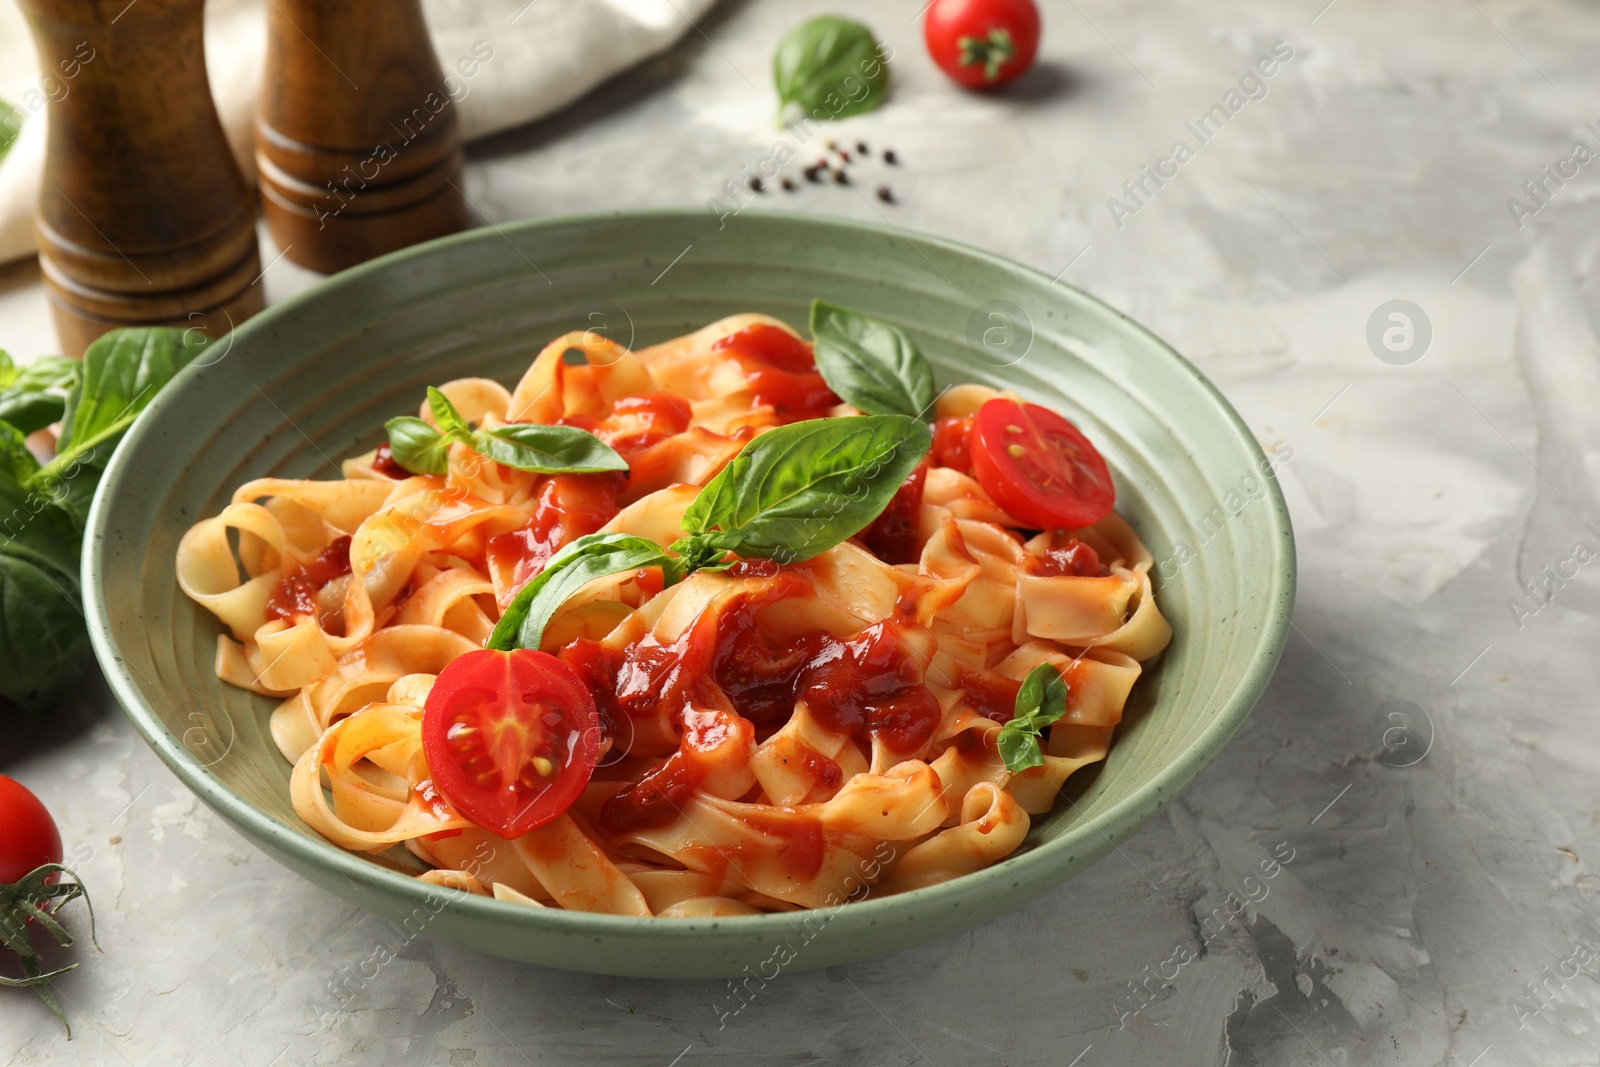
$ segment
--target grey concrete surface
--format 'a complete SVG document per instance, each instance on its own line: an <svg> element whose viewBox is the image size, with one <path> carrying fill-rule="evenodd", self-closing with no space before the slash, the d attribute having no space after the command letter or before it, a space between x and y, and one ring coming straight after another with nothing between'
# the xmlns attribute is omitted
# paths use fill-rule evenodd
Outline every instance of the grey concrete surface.
<svg viewBox="0 0 1600 1067"><path fill-rule="evenodd" d="M1595 1064L1600 1057L1600 946L1597 667L1600 421L1600 162L1600 14L1592 4L1511 0L1047 1L1040 68L1010 91L980 99L948 87L923 56L914 2L845 4L896 48L892 100L835 135L897 149L902 166L861 165L856 185L765 191L759 205L877 220L961 239L1026 262L1103 297L1167 338L1215 380L1262 439L1293 448L1280 474L1297 528L1303 577L1288 651L1266 697L1234 743L1166 813L1097 867L1013 914L960 936L880 960L777 978L735 1016L723 982L649 982L555 973L408 936L294 878L213 817L146 750L96 681L53 723L23 729L0 767L35 789L60 817L69 853L96 896L103 950L62 983L74 1040L30 997L0 990L0 1063L191 1063L670 1064L1432 1065ZM702 204L776 149L768 60L779 32L823 3L727 2L670 54L614 82L561 116L472 149L466 192L487 221L634 205ZM15 267L0 277L0 345L27 356L51 345L35 271ZM310 281L281 262L265 279L274 300ZM1171 175L1134 200L1122 188L1147 164ZM1188 126L1220 102L1229 120L1201 141ZM1245 881L1275 855L1284 862L1273 879ZM1249 76L1278 47L1271 78ZM898 203L869 195L886 181Z"/></svg>

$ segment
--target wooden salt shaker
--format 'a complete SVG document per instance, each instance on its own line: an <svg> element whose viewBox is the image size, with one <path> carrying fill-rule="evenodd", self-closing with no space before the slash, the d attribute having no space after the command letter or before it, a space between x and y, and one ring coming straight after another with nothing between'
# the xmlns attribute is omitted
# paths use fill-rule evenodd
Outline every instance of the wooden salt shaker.
<svg viewBox="0 0 1600 1067"><path fill-rule="evenodd" d="M268 8L268 51L256 127L257 160L263 210L276 242L290 260L319 272L332 273L390 251L465 228L468 215L460 184L462 152L457 114L428 34L419 0L275 0Z"/></svg>
<svg viewBox="0 0 1600 1067"><path fill-rule="evenodd" d="M76 357L97 336L117 326L169 324L201 328L216 337L261 309L264 304L252 200L218 121L207 77L202 34L203 0L19 0L31 26L42 71L76 73L62 80L68 92L50 102L48 147L37 222L41 267L62 350Z"/></svg>

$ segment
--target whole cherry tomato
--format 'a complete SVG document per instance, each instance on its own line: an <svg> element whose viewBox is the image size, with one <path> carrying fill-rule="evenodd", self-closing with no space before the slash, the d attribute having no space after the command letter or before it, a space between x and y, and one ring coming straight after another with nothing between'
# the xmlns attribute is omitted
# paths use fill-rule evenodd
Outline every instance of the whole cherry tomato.
<svg viewBox="0 0 1600 1067"><path fill-rule="evenodd" d="M954 81L969 88L986 88L1001 85L1018 77L1033 63L1040 35L1040 15L1032 0L934 0L924 18L925 45L936 64Z"/></svg>
<svg viewBox="0 0 1600 1067"><path fill-rule="evenodd" d="M0 884L10 884L18 882L31 871L48 864L59 864L63 857L62 841L54 821L44 806L33 793L11 778L0 776Z"/></svg>

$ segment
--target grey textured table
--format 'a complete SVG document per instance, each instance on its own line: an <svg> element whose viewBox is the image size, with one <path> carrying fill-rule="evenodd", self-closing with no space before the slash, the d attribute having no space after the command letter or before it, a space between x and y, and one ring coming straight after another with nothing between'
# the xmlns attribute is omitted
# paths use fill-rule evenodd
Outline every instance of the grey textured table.
<svg viewBox="0 0 1600 1067"><path fill-rule="evenodd" d="M898 149L901 168L860 167L858 184L762 193L759 205L890 221L994 249L1097 293L1170 340L1221 385L1263 441L1293 448L1280 476L1294 513L1303 570L1290 645L1268 695L1232 745L1169 810L1097 867L1018 912L962 936L854 966L779 977L732 1018L725 983L599 979L508 963L408 935L309 886L254 850L190 796L139 741L98 683L0 764L50 804L99 907L104 950L61 984L76 1035L70 1043L27 994L0 994L0 1052L12 1064L566 1063L1295 1064L1592 1064L1600 1054L1600 902L1597 898L1596 570L1600 420L1600 212L1592 157L1600 147L1600 17L1591 6L1467 0L1404 4L1048 0L1041 67L1009 93L985 100L954 91L926 63L910 2L850 4L898 50L892 102L836 134ZM473 149L466 191L488 221L635 205L705 203L774 150L768 63L774 40L810 3L725 4L677 49L551 120ZM35 272L15 267L0 277L0 346L28 355L50 345ZM280 262L266 279L274 300L309 281ZM886 179L899 204L862 196Z"/></svg>

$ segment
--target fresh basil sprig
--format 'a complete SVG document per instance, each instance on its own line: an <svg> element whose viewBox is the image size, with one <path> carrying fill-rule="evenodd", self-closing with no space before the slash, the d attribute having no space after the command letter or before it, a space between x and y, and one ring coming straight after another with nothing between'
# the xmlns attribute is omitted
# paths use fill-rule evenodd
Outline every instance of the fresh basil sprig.
<svg viewBox="0 0 1600 1067"><path fill-rule="evenodd" d="M620 455L589 432L573 427L517 423L474 431L440 390L429 386L427 395L430 409L439 425L437 429L421 418L403 415L385 423L394 457L400 465L415 474L446 474L450 444L459 442L497 463L532 473L595 473L628 470L627 463Z"/></svg>
<svg viewBox="0 0 1600 1067"><path fill-rule="evenodd" d="M92 494L122 434L161 388L209 342L197 332L164 327L114 330L89 345L80 364L48 356L19 370L4 361L5 388L28 392L63 391L62 433L54 460L40 467L24 444L24 427L0 420L0 695L29 711L45 711L93 668L79 585L80 540Z"/></svg>
<svg viewBox="0 0 1600 1067"><path fill-rule="evenodd" d="M858 22L834 16L819 16L795 27L783 37L773 58L774 79L782 110L793 103L817 120L831 120L868 112L880 106L888 86L888 61L869 28Z"/></svg>
<svg viewBox="0 0 1600 1067"><path fill-rule="evenodd" d="M1054 724L1065 715L1068 692L1066 684L1059 670L1051 663L1042 663L1033 669L1023 682L1016 699L1013 718L1003 725L996 740L997 749L1008 771L1015 773L1045 764L1039 740L1044 728Z"/></svg>
<svg viewBox="0 0 1600 1067"><path fill-rule="evenodd" d="M694 571L724 566L729 551L745 557L798 563L840 543L875 520L932 444L927 424L905 416L892 415L806 421L771 430L756 436L698 495L685 514L682 527L690 533L665 550L646 538L616 533L586 535L565 546L512 599L487 642L489 649L540 648L545 628L564 602L585 584L606 575L644 567L662 567L664 587L673 585Z"/></svg>
<svg viewBox="0 0 1600 1067"><path fill-rule="evenodd" d="M879 515L931 446L931 433L924 422L901 414L795 422L757 436L701 491L684 515L684 528L692 535L672 547L686 555L707 543L739 555L791 563L806 560L859 532Z"/></svg>
<svg viewBox="0 0 1600 1067"><path fill-rule="evenodd" d="M833 392L863 412L878 415L898 414L920 419L926 418L936 396L931 368L904 330L837 305L814 299L810 313L810 327L814 341L814 358L818 369Z"/></svg>

